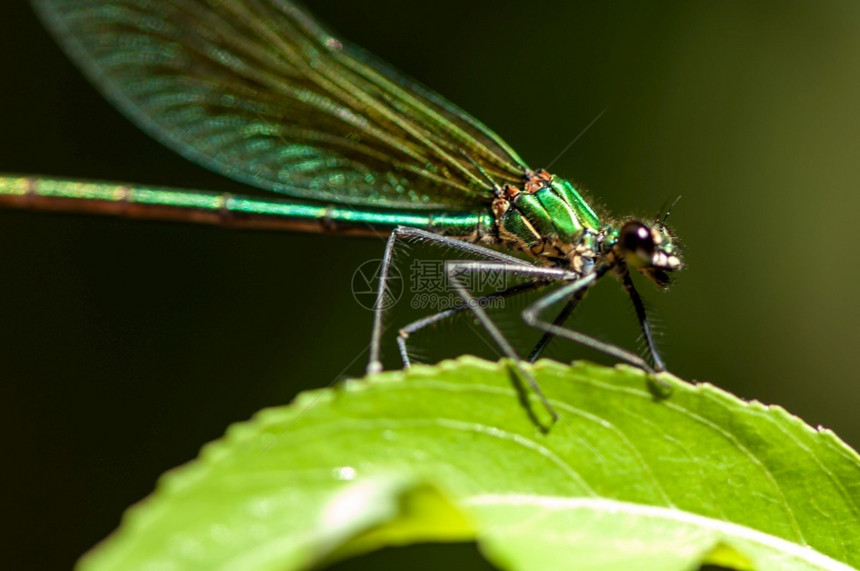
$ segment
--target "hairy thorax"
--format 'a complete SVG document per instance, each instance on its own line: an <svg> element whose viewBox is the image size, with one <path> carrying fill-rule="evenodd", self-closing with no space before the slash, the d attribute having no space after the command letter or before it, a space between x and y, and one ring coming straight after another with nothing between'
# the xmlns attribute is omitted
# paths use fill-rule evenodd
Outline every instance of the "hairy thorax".
<svg viewBox="0 0 860 571"><path fill-rule="evenodd" d="M601 224L595 213L570 182L552 175L544 170L528 172L521 187L506 185L492 204L499 240L509 248L524 251L546 266L568 269L581 274L589 268L597 257L601 233Z"/></svg>

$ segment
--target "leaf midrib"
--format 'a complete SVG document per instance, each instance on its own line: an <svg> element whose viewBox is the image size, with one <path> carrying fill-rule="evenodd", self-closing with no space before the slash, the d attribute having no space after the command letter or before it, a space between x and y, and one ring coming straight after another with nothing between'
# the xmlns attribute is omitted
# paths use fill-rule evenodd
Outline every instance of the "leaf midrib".
<svg viewBox="0 0 860 571"><path fill-rule="evenodd" d="M855 571L852 567L835 560L805 545L801 545L742 525L715 519L674 508L667 508L599 498L574 498L558 496L546 496L522 494L481 494L462 499L462 504L467 507L537 507L549 510L571 510L584 509L601 513L622 513L636 516L653 518L675 523L696 526L697 528L710 530L725 537L734 537L758 544L771 550L822 568L843 571Z"/></svg>

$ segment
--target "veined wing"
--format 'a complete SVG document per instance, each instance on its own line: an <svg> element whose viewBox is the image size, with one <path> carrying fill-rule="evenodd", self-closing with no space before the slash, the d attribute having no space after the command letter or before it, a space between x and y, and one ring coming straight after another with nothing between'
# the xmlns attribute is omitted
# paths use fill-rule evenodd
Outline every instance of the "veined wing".
<svg viewBox="0 0 860 571"><path fill-rule="evenodd" d="M392 207L466 209L491 202L490 186L476 164L496 183L520 182L525 165L512 149L484 125L438 95L325 30L305 10L288 0L33 0L38 11L65 48L105 95L144 130L187 158L224 175L259 188L311 200Z"/></svg>

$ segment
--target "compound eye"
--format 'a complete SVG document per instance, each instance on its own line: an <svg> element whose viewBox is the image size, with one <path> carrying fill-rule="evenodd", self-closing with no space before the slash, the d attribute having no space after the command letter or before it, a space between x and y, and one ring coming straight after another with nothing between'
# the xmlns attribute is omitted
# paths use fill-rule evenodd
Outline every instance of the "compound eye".
<svg viewBox="0 0 860 571"><path fill-rule="evenodd" d="M652 234L649 228L642 223L633 221L627 223L622 227L620 236L622 245L625 251L635 254L641 258L644 262L649 262L655 250L655 246Z"/></svg>

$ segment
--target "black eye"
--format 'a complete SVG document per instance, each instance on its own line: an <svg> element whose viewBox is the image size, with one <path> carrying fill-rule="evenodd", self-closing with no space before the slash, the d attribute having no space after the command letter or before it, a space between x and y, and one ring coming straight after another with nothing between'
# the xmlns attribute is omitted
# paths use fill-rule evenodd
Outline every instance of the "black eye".
<svg viewBox="0 0 860 571"><path fill-rule="evenodd" d="M655 247L652 235L650 229L641 222L627 222L622 228L620 237L623 248L627 251L645 256L649 259L654 252Z"/></svg>

